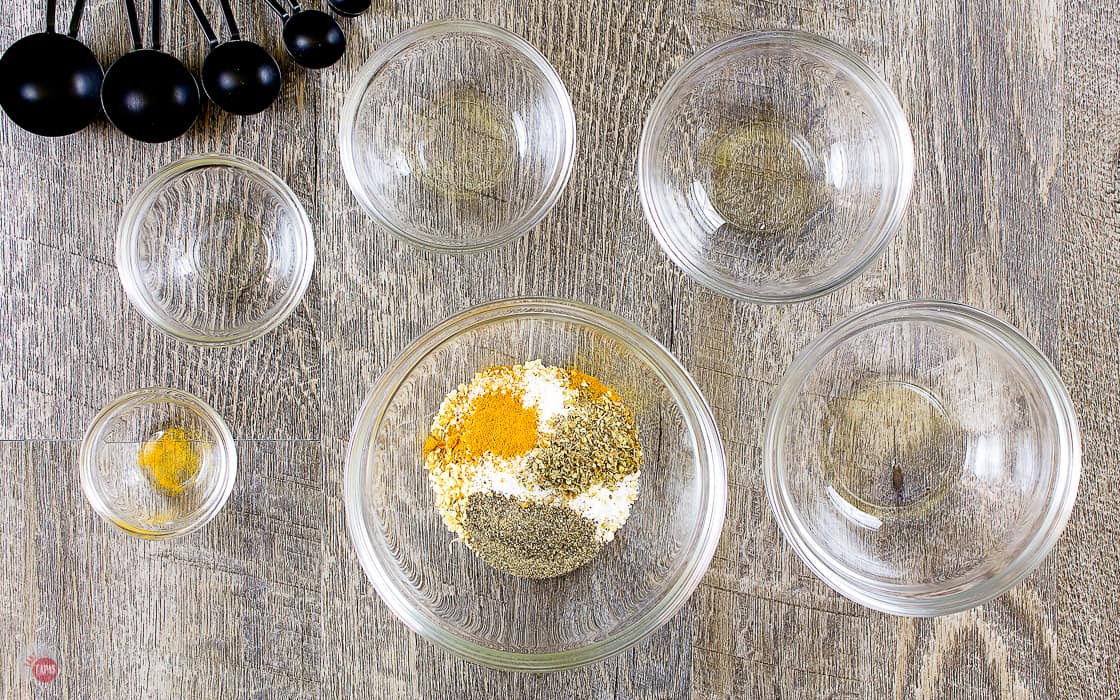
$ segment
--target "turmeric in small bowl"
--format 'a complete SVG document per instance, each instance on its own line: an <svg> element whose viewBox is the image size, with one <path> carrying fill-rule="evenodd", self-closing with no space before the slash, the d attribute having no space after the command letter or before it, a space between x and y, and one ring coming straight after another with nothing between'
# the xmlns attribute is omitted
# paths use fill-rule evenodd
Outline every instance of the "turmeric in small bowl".
<svg viewBox="0 0 1120 700"><path fill-rule="evenodd" d="M176 496L181 494L187 486L191 484L198 474L201 461L199 453L187 431L178 427L171 427L154 436L144 443L138 455L138 463L155 489L168 496Z"/></svg>

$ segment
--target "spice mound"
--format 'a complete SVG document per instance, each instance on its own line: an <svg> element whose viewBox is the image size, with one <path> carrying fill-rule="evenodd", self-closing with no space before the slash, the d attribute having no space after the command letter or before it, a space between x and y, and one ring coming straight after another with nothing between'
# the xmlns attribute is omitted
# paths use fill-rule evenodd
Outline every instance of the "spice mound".
<svg viewBox="0 0 1120 700"><path fill-rule="evenodd" d="M171 427L157 434L142 445L138 455L138 464L156 490L168 496L179 496L194 480L199 472L201 459L187 430L177 427Z"/></svg>
<svg viewBox="0 0 1120 700"><path fill-rule="evenodd" d="M638 495L642 454L633 414L616 392L582 371L544 365L536 360L522 365L492 367L477 373L468 384L461 385L444 399L424 446L425 463L436 498L436 505L447 526L489 566L517 576L540 579L563 575L591 561L625 522Z"/></svg>

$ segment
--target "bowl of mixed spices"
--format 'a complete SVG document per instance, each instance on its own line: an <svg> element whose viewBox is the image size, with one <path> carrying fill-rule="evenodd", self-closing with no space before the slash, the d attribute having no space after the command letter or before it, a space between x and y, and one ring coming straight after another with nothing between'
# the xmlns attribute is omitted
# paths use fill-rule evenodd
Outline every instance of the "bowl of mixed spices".
<svg viewBox="0 0 1120 700"><path fill-rule="evenodd" d="M576 302L536 297L495 301L463 312L425 333L389 365L358 414L348 451L345 496L349 529L360 563L384 601L404 623L431 641L471 661L498 668L537 671L571 668L616 655L660 627L684 604L706 570L722 529L726 498L726 460L709 407L685 369L648 334L617 316Z"/></svg>
<svg viewBox="0 0 1120 700"><path fill-rule="evenodd" d="M222 509L232 490L236 473L236 446L230 430L219 414L203 400L183 390L161 387L149 387L126 393L101 410L88 428L80 448L80 477L83 490L95 513L127 534L147 539L167 539L199 530Z"/></svg>

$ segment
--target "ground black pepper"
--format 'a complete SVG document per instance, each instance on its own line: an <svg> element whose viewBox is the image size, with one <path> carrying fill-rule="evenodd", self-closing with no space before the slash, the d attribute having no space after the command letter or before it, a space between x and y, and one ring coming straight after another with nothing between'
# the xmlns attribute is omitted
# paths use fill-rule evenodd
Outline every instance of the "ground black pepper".
<svg viewBox="0 0 1120 700"><path fill-rule="evenodd" d="M585 564L595 557L602 547L595 535L595 524L567 507L520 500L491 492L472 494L467 500L463 525L468 534L468 543L474 552L493 568L521 577L537 579L549 578L567 573Z"/></svg>

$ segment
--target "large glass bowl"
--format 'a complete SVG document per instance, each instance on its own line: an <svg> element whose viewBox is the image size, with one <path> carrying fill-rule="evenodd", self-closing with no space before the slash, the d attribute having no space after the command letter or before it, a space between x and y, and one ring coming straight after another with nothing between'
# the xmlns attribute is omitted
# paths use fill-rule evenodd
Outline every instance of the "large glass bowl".
<svg viewBox="0 0 1120 700"><path fill-rule="evenodd" d="M933 616L966 610L1008 590L1039 565L1063 531L1075 499L1080 473L1080 437L1071 401L1056 371L1030 342L1006 324L969 306L931 301L912 301L875 307L834 326L799 355L779 385L769 415L764 448L764 474L770 502L788 542L815 573L838 592L865 606L897 615Z"/></svg>
<svg viewBox="0 0 1120 700"><path fill-rule="evenodd" d="M362 567L386 604L408 626L439 646L477 663L503 669L545 671L575 667L617 654L667 622L697 587L719 540L726 504L726 460L710 409L691 378L667 351L643 331L613 315L572 301L526 298L494 302L460 313L423 335L394 360L376 384L357 417L347 457L345 499L350 534ZM536 359L551 365L581 368L617 390L634 411L644 454L640 495L626 524L593 562L564 576L545 580L520 579L489 568L442 524L423 464L422 446L444 396L487 366L514 364Z"/></svg>
<svg viewBox="0 0 1120 700"><path fill-rule="evenodd" d="M279 325L300 303L313 275L315 247L311 224L299 200L285 182L262 166L240 157L223 154L206 154L183 159L160 169L139 188L127 205L119 225L116 261L122 285L134 307L161 331L192 344L219 346L232 345L256 339Z"/></svg>
<svg viewBox="0 0 1120 700"><path fill-rule="evenodd" d="M691 59L672 76L652 106L640 145L638 172L641 198L648 221L667 255L692 278L722 294L757 302L793 302L825 294L849 282L878 256L898 229L911 195L914 165L912 138L902 109L884 81L859 57L831 41L795 30L748 33L714 45Z"/></svg>
<svg viewBox="0 0 1120 700"><path fill-rule="evenodd" d="M422 248L445 253L472 253L508 242L531 230L557 202L570 177L575 151L575 115L566 89L544 57L520 37L493 25L466 21L445 21L422 25L393 38L370 58L353 82L341 117L340 150L346 179L361 206L380 224L399 237Z"/></svg>

